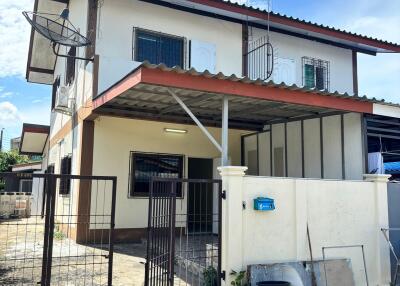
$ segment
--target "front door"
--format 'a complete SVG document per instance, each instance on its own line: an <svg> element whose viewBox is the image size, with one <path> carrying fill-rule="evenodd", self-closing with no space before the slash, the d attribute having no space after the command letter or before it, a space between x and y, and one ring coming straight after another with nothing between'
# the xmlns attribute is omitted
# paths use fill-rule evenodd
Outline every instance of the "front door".
<svg viewBox="0 0 400 286"><path fill-rule="evenodd" d="M192 233L211 233L213 224L213 183L206 184L198 182L200 183L192 183L188 185L188 231ZM213 159L195 158L188 158L188 178L200 180L205 179L209 180L213 178Z"/></svg>

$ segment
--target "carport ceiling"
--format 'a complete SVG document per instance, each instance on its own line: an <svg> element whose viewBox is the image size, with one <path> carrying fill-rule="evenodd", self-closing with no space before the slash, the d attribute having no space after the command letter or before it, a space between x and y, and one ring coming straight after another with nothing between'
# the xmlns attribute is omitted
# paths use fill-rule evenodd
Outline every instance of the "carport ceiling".
<svg viewBox="0 0 400 286"><path fill-rule="evenodd" d="M118 116L172 122L193 124L192 120L167 91L166 87L150 84L140 83L95 109L95 114ZM338 110L310 106L291 104L254 98L229 95L229 127L233 128L253 130L262 130L265 124L295 120L305 118L309 118L338 113ZM173 90L185 103L204 125L211 126L221 126L222 106L222 99L225 94L218 94L178 88L174 88Z"/></svg>

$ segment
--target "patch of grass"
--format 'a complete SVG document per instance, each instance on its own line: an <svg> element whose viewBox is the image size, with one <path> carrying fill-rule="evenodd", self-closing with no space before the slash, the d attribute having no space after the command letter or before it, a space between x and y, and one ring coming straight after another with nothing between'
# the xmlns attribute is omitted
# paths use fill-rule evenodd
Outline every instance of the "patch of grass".
<svg viewBox="0 0 400 286"><path fill-rule="evenodd" d="M57 225L56 224L54 233L53 237L58 240L63 240L65 237L64 233L60 230L59 225Z"/></svg>

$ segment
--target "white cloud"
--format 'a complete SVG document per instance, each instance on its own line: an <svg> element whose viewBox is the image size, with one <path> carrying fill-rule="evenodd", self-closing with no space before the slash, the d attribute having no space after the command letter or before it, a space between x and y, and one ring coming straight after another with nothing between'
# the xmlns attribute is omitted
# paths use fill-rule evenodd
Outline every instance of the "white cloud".
<svg viewBox="0 0 400 286"><path fill-rule="evenodd" d="M358 67L359 75L359 92L368 96L393 102L400 103L400 93L397 88L400 82L400 54L378 54L377 56L359 55ZM362 1L356 4L360 6L360 16L348 19L345 28L353 32L361 34L391 42L400 43L400 34L398 30L400 26L400 1L387 1L382 6L380 1L370 1L368 2Z"/></svg>
<svg viewBox="0 0 400 286"><path fill-rule="evenodd" d="M40 99L36 99L32 101L33 104L40 103L41 103L44 101Z"/></svg>
<svg viewBox="0 0 400 286"><path fill-rule="evenodd" d="M30 32L30 26L21 13L23 10L32 10L34 0L1 0L0 3L0 77L11 76L24 76L25 72L28 49Z"/></svg>
<svg viewBox="0 0 400 286"><path fill-rule="evenodd" d="M3 93L0 89L0 98L8 98L13 96L14 94L14 93L10 91L4 92Z"/></svg>
<svg viewBox="0 0 400 286"><path fill-rule="evenodd" d="M0 127L9 127L19 125L21 122L21 116L16 106L12 104L13 103L6 101L2 101L4 102L0 102Z"/></svg>

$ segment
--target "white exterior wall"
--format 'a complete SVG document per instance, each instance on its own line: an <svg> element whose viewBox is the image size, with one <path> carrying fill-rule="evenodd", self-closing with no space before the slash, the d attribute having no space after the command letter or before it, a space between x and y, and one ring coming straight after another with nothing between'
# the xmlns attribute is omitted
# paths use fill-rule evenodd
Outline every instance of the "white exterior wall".
<svg viewBox="0 0 400 286"><path fill-rule="evenodd" d="M310 260L310 255L307 236L307 224L309 228L311 245L314 260L322 259L322 247L344 245L364 245L369 285L387 285L390 278L390 261L389 250L379 229L388 227L387 192L387 176L377 177L375 181L343 181L243 176L244 167L220 167L224 188L227 193L227 199L223 201L222 260L222 269L229 273L246 269L249 264L258 264L291 261ZM361 249L326 250L327 258L350 258L356 286L366 285L363 266ZM253 199L258 197L268 197L274 199L276 209L272 211L257 211L253 209ZM242 209L242 202L246 203L246 208ZM228 276L227 285L233 276Z"/></svg>
<svg viewBox="0 0 400 286"><path fill-rule="evenodd" d="M128 198L130 163L130 151L176 154L185 155L185 169L184 173L187 177L187 157L210 158L220 158L220 153L197 126L154 122L150 121L104 117L100 117L95 123L93 162L93 175L117 176L118 181L117 188L116 228L142 228L147 227L148 199L134 197ZM236 130L230 130L229 137L229 156L233 164L240 164L240 136L246 133L246 131ZM187 134L174 134L163 132L166 127L188 130ZM177 211L185 213L186 203L186 194L183 199L177 199ZM220 140L220 128L207 128L219 142Z"/></svg>
<svg viewBox="0 0 400 286"><path fill-rule="evenodd" d="M78 161L78 153L80 149L80 132L81 126L75 122L80 120L79 115L74 119L69 115L53 111L50 118L50 133L49 138L51 139L70 121L72 121L72 125L76 125L72 131L68 132L62 142L62 147L59 142L53 146L49 152L49 156L48 164L44 165L44 169L51 164L55 164L55 172L59 172L60 159L67 155L72 154L72 174L79 174ZM80 60L75 60L75 79L69 87L69 101L72 112L86 108L91 108L91 103L87 102L92 98L93 68L93 63ZM70 20L82 35L86 35L87 27L87 12L88 6L87 1L71 0L69 4L70 16ZM54 80L60 75L60 86L65 86L66 58L58 57L55 65ZM77 56L81 57L85 57L86 47L77 48ZM67 54L69 48L61 46L59 52L61 54Z"/></svg>
<svg viewBox="0 0 400 286"><path fill-rule="evenodd" d="M310 239L312 244L314 259L322 259L322 247L327 246L362 244L365 248L367 267L370 285L380 285L379 270L380 265L376 262L376 257L380 256L378 247L380 231L378 220L380 214L376 201L377 191L374 184L369 182L304 180L244 177L243 199L248 206L252 206L253 199L259 196L267 196L275 199L276 210L269 212L258 212L249 207L243 214L243 241L252 242L243 244L243 253L244 265L263 263L267 261L310 260L306 230L307 223L310 230ZM365 285L361 249L355 250L327 250L327 258L342 257L351 258L356 285ZM389 255L385 258L389 261Z"/></svg>
<svg viewBox="0 0 400 286"><path fill-rule="evenodd" d="M320 125L321 121L320 118L304 120L304 177L309 178L343 179L342 160L342 142L341 119L340 115L322 117L322 151L323 160L321 160L321 146ZM258 147L258 174L262 176L278 176L274 170L275 165L274 154L274 148L283 148L283 159L287 153L287 174L285 174L286 169L283 163L283 176L292 177L302 177L301 125L300 121L287 122L287 150L285 153L285 131L284 124L273 124L271 128L272 132L272 150L270 150L270 137L271 132L267 131L259 134ZM361 115L356 113L349 113L344 115L343 120L343 130L344 140L343 144L344 158L344 179L352 179L358 180L362 178L364 166L363 145L361 119ZM257 157L253 157L257 152L257 135L252 135L245 138L244 142L245 166L249 167L248 174L253 175L257 175ZM271 171L271 166L270 157L272 157L272 174ZM248 155L252 153L252 158ZM323 168L321 166L321 162L323 162ZM321 174L323 169L323 176Z"/></svg>
<svg viewBox="0 0 400 286"><path fill-rule="evenodd" d="M330 91L349 92L347 93L353 94L352 56L352 52L353 51L313 41L274 32L270 32L270 40L274 50L274 59L278 58L291 59L295 61L295 82L298 86L302 86L302 64L301 59L304 56L325 60L330 62ZM258 28L250 28L249 34L251 39L255 40L267 34L266 31Z"/></svg>
<svg viewBox="0 0 400 286"><path fill-rule="evenodd" d="M99 94L127 74L139 64L133 61L133 28L137 27L178 36L184 37L188 40L197 40L214 44L216 48L216 72L222 72L228 75L232 74L241 75L242 71L242 26L238 24L168 8L134 0L116 0L112 1L105 1L101 8L99 8L98 29L96 48L96 53L100 55L100 82Z"/></svg>

